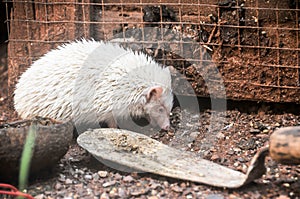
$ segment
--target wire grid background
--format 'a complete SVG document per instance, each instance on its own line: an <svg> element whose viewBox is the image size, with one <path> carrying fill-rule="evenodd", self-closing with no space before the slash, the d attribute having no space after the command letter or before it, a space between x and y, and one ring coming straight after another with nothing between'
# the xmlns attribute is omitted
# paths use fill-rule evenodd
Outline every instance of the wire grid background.
<svg viewBox="0 0 300 199"><path fill-rule="evenodd" d="M6 16L9 29L8 61L9 73L9 85L12 91L20 74L35 60L50 50L63 43L82 38L93 38L97 40L109 40L116 34L126 36L126 31L141 28L150 27L162 32L154 39L152 45L143 45L150 41L143 41L143 37L137 42L147 48L155 48L157 43L168 46L167 51L158 53L146 51L156 59L166 65L172 65L188 79L197 95L218 97L218 86L209 93L199 70L204 61L210 62L210 60L203 59L203 53L208 54L212 59L211 61L218 69L224 82L227 98L277 102L300 102L300 38L299 26L300 2L296 0L280 0L269 1L249 0L245 1L217 0L208 1L200 0L162 0L157 3L144 0L133 0L125 1L119 0L93 1L89 0L75 1L46 1L42 0L30 1L5 1L8 9L12 8L11 14ZM168 38L163 36L166 28L180 33L178 41L174 47ZM177 82L177 86L181 93L187 95L191 94L184 86ZM214 79L214 72L208 67L201 71L206 73ZM192 54L184 58L178 56L168 56L167 52L175 54ZM199 56L192 55L200 47ZM215 79L217 85L221 80ZM184 46L192 46L190 49ZM143 36L148 33L142 32Z"/></svg>

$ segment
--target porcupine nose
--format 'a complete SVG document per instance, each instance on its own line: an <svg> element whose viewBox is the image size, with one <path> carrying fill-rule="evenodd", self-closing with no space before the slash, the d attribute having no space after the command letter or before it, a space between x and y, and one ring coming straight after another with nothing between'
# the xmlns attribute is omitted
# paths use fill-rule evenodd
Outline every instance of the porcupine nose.
<svg viewBox="0 0 300 199"><path fill-rule="evenodd" d="M167 124L163 126L162 129L165 130L169 130L170 124Z"/></svg>

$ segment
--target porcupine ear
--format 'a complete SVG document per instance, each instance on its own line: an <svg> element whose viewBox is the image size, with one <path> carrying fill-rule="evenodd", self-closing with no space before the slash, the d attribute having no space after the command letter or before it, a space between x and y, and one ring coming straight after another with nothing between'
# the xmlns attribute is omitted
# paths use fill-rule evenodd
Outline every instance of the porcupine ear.
<svg viewBox="0 0 300 199"><path fill-rule="evenodd" d="M146 92L147 92L146 95L147 102L148 102L152 99L157 100L161 97L163 90L163 88L159 86L157 86L149 88Z"/></svg>

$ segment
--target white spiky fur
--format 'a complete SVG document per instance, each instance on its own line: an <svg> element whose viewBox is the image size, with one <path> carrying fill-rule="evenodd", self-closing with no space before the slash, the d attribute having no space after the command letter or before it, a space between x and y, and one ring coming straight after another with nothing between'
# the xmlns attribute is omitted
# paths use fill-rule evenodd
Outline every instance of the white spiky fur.
<svg viewBox="0 0 300 199"><path fill-rule="evenodd" d="M102 42L91 40L81 40L65 44L49 52L32 64L27 71L22 74L16 86L14 100L16 112L23 118L30 118L36 116L50 117L61 120L72 119L80 123L94 123L111 120L112 114L117 114L118 117L128 117L129 111L131 115L140 116L143 112L141 108L146 102L146 98L144 94L149 88L156 86L160 86L164 89L160 100L164 105L170 111L172 107L173 97L171 93L171 76L168 68L163 68L151 58L142 53L133 52L132 50L125 49L116 44Z"/></svg>

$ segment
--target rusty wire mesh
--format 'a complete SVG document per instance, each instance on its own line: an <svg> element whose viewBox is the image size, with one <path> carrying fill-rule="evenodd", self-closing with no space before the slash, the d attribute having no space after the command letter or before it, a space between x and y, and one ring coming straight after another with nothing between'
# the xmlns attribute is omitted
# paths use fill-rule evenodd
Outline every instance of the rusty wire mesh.
<svg viewBox="0 0 300 199"><path fill-rule="evenodd" d="M280 102L300 102L300 31L299 27L300 19L300 2L296 0L283 0L265 1L253 0L249 1L233 0L160 0L158 3L144 0L110 0L94 1L90 0L76 1L45 1L41 0L29 1L5 1L8 9L12 9L11 15L6 17L9 28L9 47L8 52L9 74L9 85L13 89L19 75L35 60L51 49L62 43L82 38L93 38L97 40L109 40L117 34L126 37L127 31L141 29L141 32L134 32L139 38L136 42L146 48L146 52L166 65L171 65L187 77L197 95L202 96L212 95L208 90L201 74L206 73L213 81L214 71L210 67L202 68L203 62L212 62L217 68L223 79L228 98ZM172 43L167 30L180 33L180 37ZM179 82L177 86L182 94L190 94ZM144 32L144 27L151 27L155 32ZM216 86L214 96L218 97L218 87ZM148 35L152 36L152 40L143 40ZM187 56L176 56L178 52ZM150 50L160 47L160 51ZM211 56L211 60L206 58Z"/></svg>

